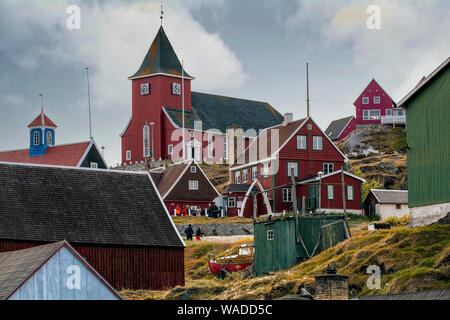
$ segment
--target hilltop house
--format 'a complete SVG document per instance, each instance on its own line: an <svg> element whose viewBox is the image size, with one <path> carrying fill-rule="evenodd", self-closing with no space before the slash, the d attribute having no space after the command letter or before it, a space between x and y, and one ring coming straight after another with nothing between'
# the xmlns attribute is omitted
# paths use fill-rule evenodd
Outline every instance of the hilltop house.
<svg viewBox="0 0 450 320"><path fill-rule="evenodd" d="M411 224L415 226L430 224L449 214L450 210L450 191L449 187L450 175L450 160L449 156L450 144L450 132L449 128L450 110L450 56L427 77L421 80L418 85L399 102L398 106L406 109L408 126L407 135L408 195L408 204L410 208Z"/></svg>
<svg viewBox="0 0 450 320"><path fill-rule="evenodd" d="M29 131L29 141L30 145L28 149L24 149L5 151L0 151L0 161L4 162L38 164L77 167L108 169L107 165L97 145L93 139L83 142L58 145L55 145L55 131L57 127L55 123L49 119L42 109L40 114L28 125Z"/></svg>
<svg viewBox="0 0 450 320"><path fill-rule="evenodd" d="M265 129L260 134L230 168L232 183L239 185L249 185L244 195L244 186L238 190L234 187L229 189L224 195L228 203L228 208L238 207L238 210L228 210L229 213L247 217L258 215L292 210L291 172L293 173L296 184L296 195L300 209L302 196L306 197L306 210L313 211L320 207L322 212L343 212L345 202L345 211L361 214L361 184L364 180L345 171L347 159L315 122L312 118L308 118L292 121L292 117L287 115L284 122L280 125ZM345 200L342 195L342 182L345 186ZM256 194L252 187L257 187L260 191Z"/></svg>
<svg viewBox="0 0 450 320"><path fill-rule="evenodd" d="M356 120L354 116L350 116L344 118L332 121L325 131L325 133L334 143L338 143L348 136L348 135L356 129Z"/></svg>
<svg viewBox="0 0 450 320"><path fill-rule="evenodd" d="M378 215L383 220L389 217L395 217L400 218L404 215L409 214L408 201L408 191L404 190L371 189L363 203L364 211L365 215Z"/></svg>
<svg viewBox="0 0 450 320"><path fill-rule="evenodd" d="M163 202L148 172L135 172L22 164L0 163L0 252L20 250L44 244L66 240L109 283L117 289L142 289L157 290L184 285L184 243L171 219Z"/></svg>
<svg viewBox="0 0 450 320"><path fill-rule="evenodd" d="M163 159L178 160L193 159L206 162L225 161L233 162L234 153L229 155L227 131L244 130L245 141L240 149L239 154L257 135L258 130L279 124L283 121L283 116L268 103L195 92L191 92L191 82L195 78L184 70L162 26L153 41L138 71L129 78L132 82L132 115L127 125L120 135L122 148L122 164L128 165L152 159L156 160ZM183 116L185 130L183 131Z"/></svg>
<svg viewBox="0 0 450 320"><path fill-rule="evenodd" d="M58 242L14 251L0 252L0 300L121 300L122 298L112 286L69 244L65 241Z"/></svg>
<svg viewBox="0 0 450 320"><path fill-rule="evenodd" d="M174 214L174 209L178 206L183 209L187 204L190 209L197 212L208 207L220 194L212 184L200 166L193 160L170 165L165 168L157 168L150 171L152 177L164 202L169 210L170 214Z"/></svg>

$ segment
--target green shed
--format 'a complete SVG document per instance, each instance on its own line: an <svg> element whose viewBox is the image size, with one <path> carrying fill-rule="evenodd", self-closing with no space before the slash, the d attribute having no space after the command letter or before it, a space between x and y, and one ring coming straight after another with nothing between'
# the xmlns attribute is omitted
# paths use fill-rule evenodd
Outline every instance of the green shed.
<svg viewBox="0 0 450 320"><path fill-rule="evenodd" d="M255 251L254 266L256 275L260 276L270 272L274 272L290 268L294 265L306 260L348 238L349 234L347 225L343 215L307 215L298 217L298 233L296 236L296 225L294 217L289 217L255 223L254 228L254 237Z"/></svg>
<svg viewBox="0 0 450 320"><path fill-rule="evenodd" d="M411 224L417 226L430 224L449 214L450 210L450 100L450 56L435 70L427 77L422 79L420 83L398 103L398 106L406 109L407 117L407 137L408 151L407 155L408 169L408 204L410 208Z"/></svg>

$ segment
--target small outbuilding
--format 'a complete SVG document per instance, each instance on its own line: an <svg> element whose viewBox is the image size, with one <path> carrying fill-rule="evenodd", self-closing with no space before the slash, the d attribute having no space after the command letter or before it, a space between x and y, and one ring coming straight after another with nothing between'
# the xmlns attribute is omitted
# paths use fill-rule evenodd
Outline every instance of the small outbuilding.
<svg viewBox="0 0 450 320"><path fill-rule="evenodd" d="M365 215L376 215L380 216L382 220L391 217L396 217L400 218L404 215L409 214L408 201L408 190L398 190L376 189L371 189L369 193L366 197L363 204L364 208Z"/></svg>
<svg viewBox="0 0 450 320"><path fill-rule="evenodd" d="M65 240L55 243L19 250L0 253L0 300L121 300L122 298L112 286L69 244Z"/></svg>

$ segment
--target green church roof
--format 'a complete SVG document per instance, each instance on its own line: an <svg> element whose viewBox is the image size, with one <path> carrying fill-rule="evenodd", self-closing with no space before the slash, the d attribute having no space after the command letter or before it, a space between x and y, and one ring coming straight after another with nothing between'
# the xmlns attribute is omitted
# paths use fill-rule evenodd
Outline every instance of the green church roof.
<svg viewBox="0 0 450 320"><path fill-rule="evenodd" d="M225 132L229 126L240 126L245 131L249 129L253 129L257 130L279 125L285 118L268 103L215 95L196 92L191 92L191 99L192 111L185 111L185 128L194 129L194 121L202 121L202 130L215 129ZM173 108L165 108L164 110L174 124L181 129L182 126L182 110Z"/></svg>
<svg viewBox="0 0 450 320"><path fill-rule="evenodd" d="M161 73L181 77L182 75L182 66L169 40L166 35L162 26L161 26L148 51L138 71L128 79L131 79ZM185 71L183 75L187 78L194 78Z"/></svg>

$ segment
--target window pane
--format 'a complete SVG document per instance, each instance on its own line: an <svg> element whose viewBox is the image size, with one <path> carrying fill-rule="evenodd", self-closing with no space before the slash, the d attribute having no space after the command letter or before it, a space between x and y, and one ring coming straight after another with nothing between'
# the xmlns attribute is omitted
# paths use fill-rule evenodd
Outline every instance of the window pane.
<svg viewBox="0 0 450 320"><path fill-rule="evenodd" d="M330 200L334 199L334 187L332 185L328 185L327 188L327 199L331 199Z"/></svg>
<svg viewBox="0 0 450 320"><path fill-rule="evenodd" d="M306 136L302 135L298 135L297 138L297 149L305 149L307 148L306 143Z"/></svg>

